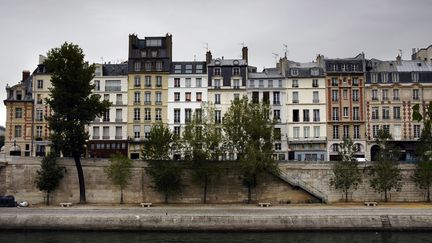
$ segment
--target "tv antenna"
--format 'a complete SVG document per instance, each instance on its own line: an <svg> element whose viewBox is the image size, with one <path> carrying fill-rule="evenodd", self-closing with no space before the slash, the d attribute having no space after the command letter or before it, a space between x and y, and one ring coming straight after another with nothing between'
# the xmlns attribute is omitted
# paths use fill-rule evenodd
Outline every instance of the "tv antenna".
<svg viewBox="0 0 432 243"><path fill-rule="evenodd" d="M403 49L398 49L399 53L399 56L402 58L403 51L401 50Z"/></svg>
<svg viewBox="0 0 432 243"><path fill-rule="evenodd" d="M206 51L207 53L209 50L209 45L206 41L206 43L204 43Z"/></svg>
<svg viewBox="0 0 432 243"><path fill-rule="evenodd" d="M278 62L279 54L273 53L272 53L275 59L275 63L277 63Z"/></svg>
<svg viewBox="0 0 432 243"><path fill-rule="evenodd" d="M288 51L288 47L287 44L283 44L283 45L285 48L285 58L287 58Z"/></svg>

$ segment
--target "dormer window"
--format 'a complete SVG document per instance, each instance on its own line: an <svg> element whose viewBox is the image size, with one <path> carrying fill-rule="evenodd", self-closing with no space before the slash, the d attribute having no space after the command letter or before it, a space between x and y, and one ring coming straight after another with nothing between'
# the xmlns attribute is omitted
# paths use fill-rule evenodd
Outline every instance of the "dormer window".
<svg viewBox="0 0 432 243"><path fill-rule="evenodd" d="M294 76L298 76L299 74L299 70L297 69L291 69L291 75Z"/></svg>
<svg viewBox="0 0 432 243"><path fill-rule="evenodd" d="M238 60L234 60L233 63L233 65L239 65L239 61Z"/></svg>
<svg viewBox="0 0 432 243"><path fill-rule="evenodd" d="M311 76L318 76L319 74L319 69L315 68L314 68L312 69L311 70Z"/></svg>
<svg viewBox="0 0 432 243"><path fill-rule="evenodd" d="M141 57L145 58L146 56L147 58L147 52L145 51L141 51Z"/></svg>
<svg viewBox="0 0 432 243"><path fill-rule="evenodd" d="M152 69L152 63L150 62L146 62L145 65L145 70L147 71L151 71Z"/></svg>
<svg viewBox="0 0 432 243"><path fill-rule="evenodd" d="M346 64L342 64L341 68L343 72L348 71L347 69L347 65Z"/></svg>
<svg viewBox="0 0 432 243"><path fill-rule="evenodd" d="M417 72L412 72L412 81L414 82L418 82L419 80L419 73Z"/></svg>
<svg viewBox="0 0 432 243"><path fill-rule="evenodd" d="M371 82L373 83L377 83L378 78L378 74L376 73L372 73L371 76Z"/></svg>
<svg viewBox="0 0 432 243"><path fill-rule="evenodd" d="M162 62L161 61L157 61L156 64L156 71L162 71Z"/></svg>
<svg viewBox="0 0 432 243"><path fill-rule="evenodd" d="M162 46L162 40L160 39L146 39L146 46L149 47L158 47Z"/></svg>
<svg viewBox="0 0 432 243"><path fill-rule="evenodd" d="M157 51L151 51L151 56L153 57L157 57Z"/></svg>
<svg viewBox="0 0 432 243"><path fill-rule="evenodd" d="M337 65L336 64L332 64L331 67L331 71L337 71Z"/></svg>
<svg viewBox="0 0 432 243"><path fill-rule="evenodd" d="M352 70L355 72L358 71L358 65L353 64L352 66Z"/></svg>
<svg viewBox="0 0 432 243"><path fill-rule="evenodd" d="M388 74L386 73L381 73L381 82L383 83L387 83L388 81Z"/></svg>
<svg viewBox="0 0 432 243"><path fill-rule="evenodd" d="M191 64L187 64L186 66L185 64L185 73L191 74L192 72L192 65Z"/></svg>
<svg viewBox="0 0 432 243"><path fill-rule="evenodd" d="M21 90L17 90L16 93L16 100L22 100L22 91Z"/></svg>
<svg viewBox="0 0 432 243"><path fill-rule="evenodd" d="M219 66L221 63L221 62L218 58L215 62L215 65Z"/></svg>
<svg viewBox="0 0 432 243"><path fill-rule="evenodd" d="M196 68L196 73L203 73L203 65L202 64L198 64L194 67Z"/></svg>
<svg viewBox="0 0 432 243"><path fill-rule="evenodd" d="M240 68L236 67L234 67L232 72L233 74L234 75L239 76L240 74Z"/></svg>
<svg viewBox="0 0 432 243"><path fill-rule="evenodd" d="M397 82L399 82L399 73L392 73L392 81L396 83Z"/></svg>
<svg viewBox="0 0 432 243"><path fill-rule="evenodd" d="M141 71L141 62L135 62L134 67L134 71Z"/></svg>
<svg viewBox="0 0 432 243"><path fill-rule="evenodd" d="M221 68L214 68L214 75L216 76L220 76L221 74Z"/></svg>
<svg viewBox="0 0 432 243"><path fill-rule="evenodd" d="M182 69L182 65L181 64L177 64L176 66L175 64L175 71L173 72L177 73L181 73Z"/></svg>

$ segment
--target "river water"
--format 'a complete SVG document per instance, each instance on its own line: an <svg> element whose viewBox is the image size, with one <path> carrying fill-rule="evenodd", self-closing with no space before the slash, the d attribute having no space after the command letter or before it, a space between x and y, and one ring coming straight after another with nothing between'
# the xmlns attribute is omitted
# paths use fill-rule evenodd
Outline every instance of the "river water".
<svg viewBox="0 0 432 243"><path fill-rule="evenodd" d="M77 243L118 243L147 242L151 243L166 242L181 242L193 243L197 242L212 243L235 243L240 242L255 243L277 243L281 242L294 243L376 243L421 243L432 242L432 232L288 232L254 233L247 232L237 233L175 233L153 232L82 232L60 231L31 231L33 232L0 231L0 243Z"/></svg>

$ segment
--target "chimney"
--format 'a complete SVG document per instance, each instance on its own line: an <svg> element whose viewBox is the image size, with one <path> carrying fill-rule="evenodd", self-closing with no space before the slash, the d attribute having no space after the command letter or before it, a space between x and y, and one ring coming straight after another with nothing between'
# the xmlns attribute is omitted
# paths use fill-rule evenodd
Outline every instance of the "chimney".
<svg viewBox="0 0 432 243"><path fill-rule="evenodd" d="M402 60L401 56L399 54L396 58L396 61L398 65L400 65Z"/></svg>
<svg viewBox="0 0 432 243"><path fill-rule="evenodd" d="M206 63L209 64L210 64L210 63L212 59L212 55L210 51L207 51L206 54Z"/></svg>
<svg viewBox="0 0 432 243"><path fill-rule="evenodd" d="M39 64L43 64L46 59L47 59L47 57L43 55L39 55Z"/></svg>
<svg viewBox="0 0 432 243"><path fill-rule="evenodd" d="M22 81L24 81L29 78L30 74L30 71L26 70L25 69L22 73Z"/></svg>
<svg viewBox="0 0 432 243"><path fill-rule="evenodd" d="M248 62L248 49L245 45L242 49L242 59L246 61L247 64Z"/></svg>

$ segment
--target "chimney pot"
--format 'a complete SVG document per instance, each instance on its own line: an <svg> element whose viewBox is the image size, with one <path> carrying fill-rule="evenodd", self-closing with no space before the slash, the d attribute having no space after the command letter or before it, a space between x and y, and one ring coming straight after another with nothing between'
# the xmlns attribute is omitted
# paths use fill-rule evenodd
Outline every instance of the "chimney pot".
<svg viewBox="0 0 432 243"><path fill-rule="evenodd" d="M25 81L28 77L29 79L30 73L30 71L26 70L25 69L22 73L22 81Z"/></svg>
<svg viewBox="0 0 432 243"><path fill-rule="evenodd" d="M248 49L246 46L242 48L242 59L246 61L247 64L248 62Z"/></svg>

